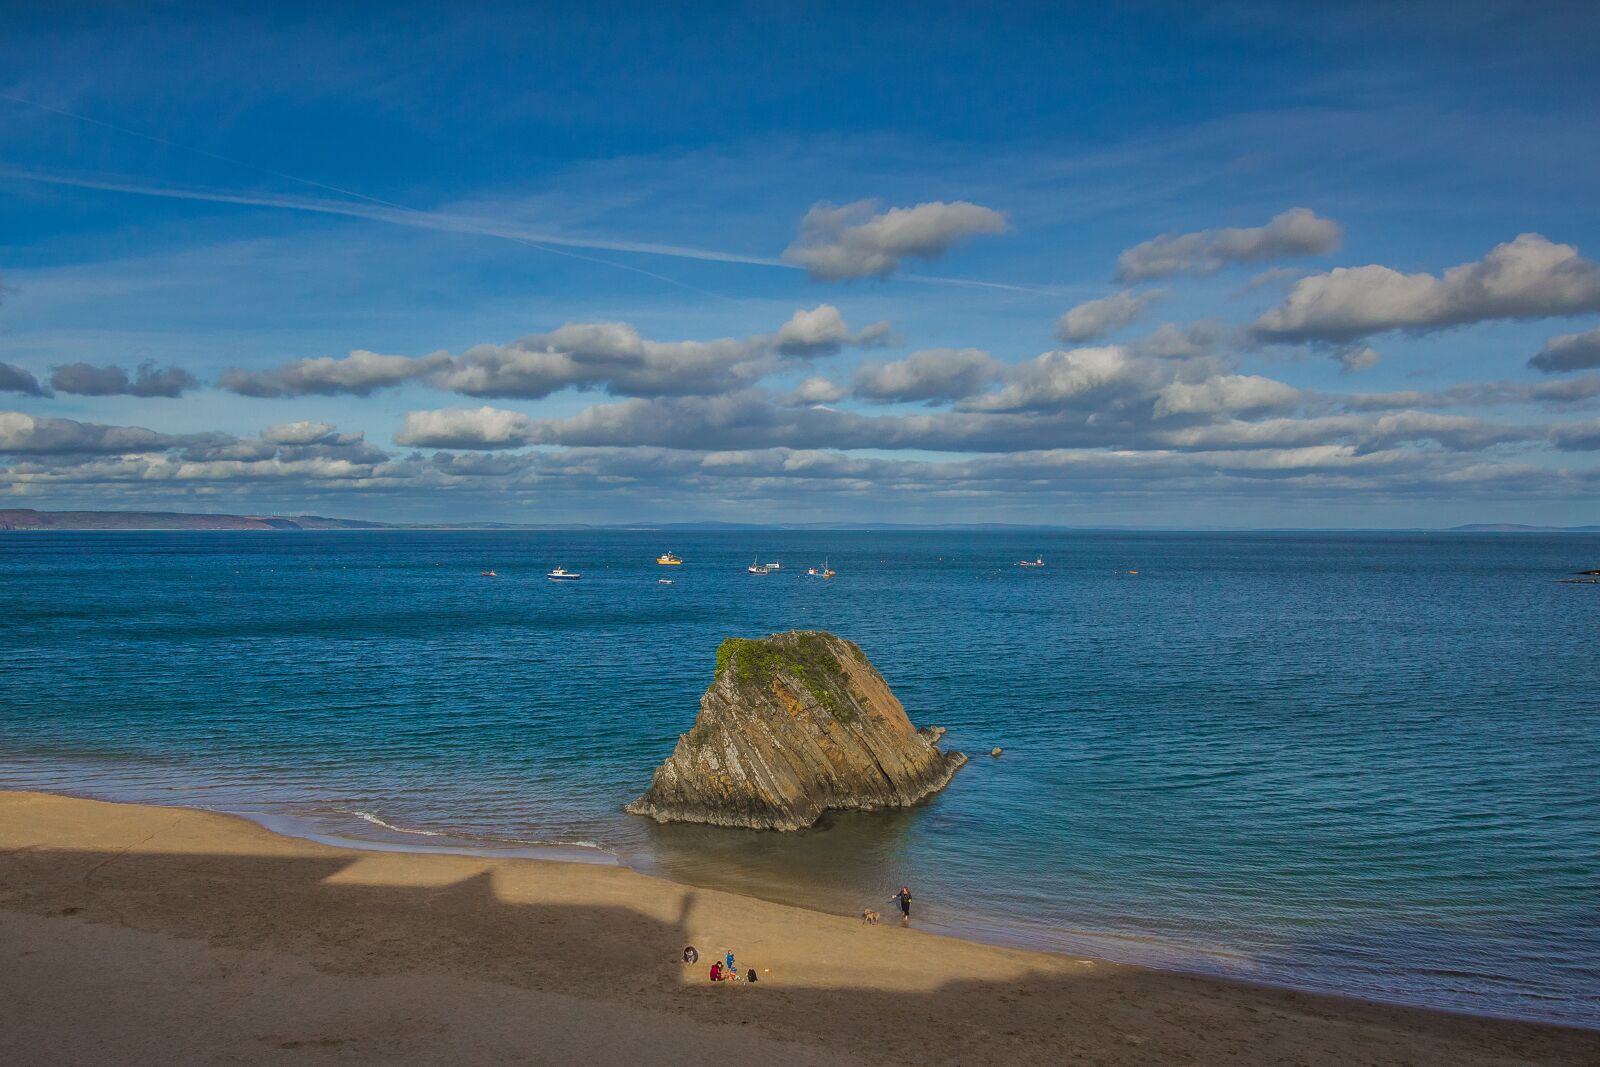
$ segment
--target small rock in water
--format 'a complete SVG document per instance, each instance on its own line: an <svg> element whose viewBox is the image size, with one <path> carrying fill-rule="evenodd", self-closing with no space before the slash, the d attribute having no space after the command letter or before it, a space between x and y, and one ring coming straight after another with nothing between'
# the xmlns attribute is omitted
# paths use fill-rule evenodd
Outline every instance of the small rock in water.
<svg viewBox="0 0 1600 1067"><path fill-rule="evenodd" d="M991 757L999 758L1003 752L1002 748L997 746L992 749L990 753Z"/></svg>

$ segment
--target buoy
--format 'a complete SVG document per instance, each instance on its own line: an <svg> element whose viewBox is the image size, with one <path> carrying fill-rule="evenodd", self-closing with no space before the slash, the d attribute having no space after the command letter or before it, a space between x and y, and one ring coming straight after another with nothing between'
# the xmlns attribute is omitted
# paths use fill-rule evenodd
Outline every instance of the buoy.
<svg viewBox="0 0 1600 1067"><path fill-rule="evenodd" d="M1003 751L1002 747L994 747L990 753L991 757L997 758L1001 756Z"/></svg>

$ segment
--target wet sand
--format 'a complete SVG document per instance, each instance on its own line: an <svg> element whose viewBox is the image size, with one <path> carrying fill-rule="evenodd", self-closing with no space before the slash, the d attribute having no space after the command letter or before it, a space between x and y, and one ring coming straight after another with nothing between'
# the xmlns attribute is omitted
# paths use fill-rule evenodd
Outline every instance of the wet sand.
<svg viewBox="0 0 1600 1067"><path fill-rule="evenodd" d="M1089 1063L1094 1064L1589 1064L1600 1062L1600 1033L1377 1005L973 943L900 928L886 909L882 926L656 879L619 867L342 849L278 835L243 819L191 810L0 792L0 1063L39 1065L217 1063L702 1063L713 1058L743 1064ZM705 978L710 959L730 947L761 972L757 985L713 985ZM701 949L702 964L687 969L676 961L688 942Z"/></svg>

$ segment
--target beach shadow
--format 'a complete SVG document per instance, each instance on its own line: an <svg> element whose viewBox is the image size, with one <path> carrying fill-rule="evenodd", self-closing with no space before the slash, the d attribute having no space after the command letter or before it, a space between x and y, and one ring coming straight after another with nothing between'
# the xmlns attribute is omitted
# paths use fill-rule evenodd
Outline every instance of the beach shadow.
<svg viewBox="0 0 1600 1067"><path fill-rule="evenodd" d="M936 938L909 942L888 914L882 927L848 927L837 917L780 912L772 922L832 924L829 936L860 936L863 944L844 958L810 958L803 937L781 957L749 933L737 944L724 924L731 898L672 884L658 892L626 870L581 879L557 865L464 857L337 853L295 843L294 855L25 848L0 853L0 909L202 940L212 946L285 952L329 973L363 976L444 975L655 1010L709 1024L757 1026L772 1036L845 1050L875 1063L1320 1064L1600 1063L1600 1033L1486 1021L1095 964L1039 966L1036 958ZM757 986L712 986L705 968L726 946L766 972ZM931 952L940 960L993 961L992 974L928 981L912 969ZM678 962L685 944L699 946L702 963L689 969Z"/></svg>

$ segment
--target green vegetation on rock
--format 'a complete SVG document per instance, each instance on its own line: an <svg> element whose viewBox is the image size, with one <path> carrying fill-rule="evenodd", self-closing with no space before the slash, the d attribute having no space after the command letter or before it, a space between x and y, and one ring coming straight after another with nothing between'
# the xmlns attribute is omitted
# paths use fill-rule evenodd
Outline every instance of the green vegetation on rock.
<svg viewBox="0 0 1600 1067"><path fill-rule="evenodd" d="M848 702L841 702L828 679L838 673L835 661L825 641L817 633L802 633L798 635L798 649L781 649L770 641L735 638L725 639L718 648L716 656L716 678L732 667L740 684L760 684L764 678L783 675L802 686L817 704L843 724L856 719L855 708Z"/></svg>

